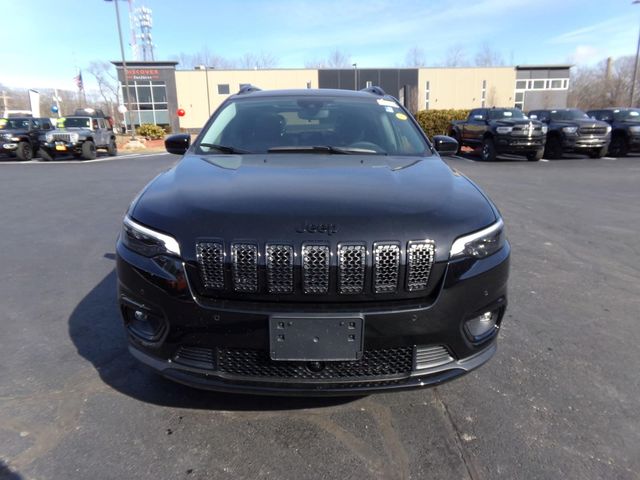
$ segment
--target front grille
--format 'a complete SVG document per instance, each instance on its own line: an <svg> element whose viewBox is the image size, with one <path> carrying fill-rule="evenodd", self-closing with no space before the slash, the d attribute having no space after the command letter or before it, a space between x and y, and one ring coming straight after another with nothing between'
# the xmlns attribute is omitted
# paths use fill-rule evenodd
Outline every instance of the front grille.
<svg viewBox="0 0 640 480"><path fill-rule="evenodd" d="M304 292L308 294L323 294L328 292L329 282L329 278L330 256L329 247L325 245L311 245L307 244L302 247L303 286Z"/></svg>
<svg viewBox="0 0 640 480"><path fill-rule="evenodd" d="M258 284L257 275L257 266L258 254L257 245L248 243L234 243L232 246L232 268L234 288L236 292L256 292Z"/></svg>
<svg viewBox="0 0 640 480"><path fill-rule="evenodd" d="M71 142L71 135L67 133L53 133L52 135L54 141L58 141Z"/></svg>
<svg viewBox="0 0 640 480"><path fill-rule="evenodd" d="M369 378L397 375L409 375L413 366L413 347L401 347L397 348L364 351L362 360L348 361L326 362L323 369L318 372L309 370L304 362L271 361L267 351L258 350L219 348L217 354L217 367L219 372L240 376L291 379L319 380Z"/></svg>
<svg viewBox="0 0 640 480"><path fill-rule="evenodd" d="M181 346L175 354L173 360L175 362L183 365L201 369L211 370L215 370L215 356L212 349L201 347Z"/></svg>
<svg viewBox="0 0 640 480"><path fill-rule="evenodd" d="M605 127L581 127L579 130L580 135L606 135L607 128Z"/></svg>
<svg viewBox="0 0 640 480"><path fill-rule="evenodd" d="M415 358L416 359L415 366L415 370L421 370L438 367L449 363L454 360L445 346L439 345L438 346L420 347L416 347Z"/></svg>
<svg viewBox="0 0 640 480"><path fill-rule="evenodd" d="M212 242L205 242L196 244L196 257L198 262L201 278L206 289L215 289L220 290L224 288L224 272L223 268L224 262L224 251L222 243Z"/></svg>
<svg viewBox="0 0 640 480"><path fill-rule="evenodd" d="M363 245L340 245L338 251L339 292L343 294L358 294L363 292L365 275L366 259L366 247Z"/></svg>
<svg viewBox="0 0 640 480"><path fill-rule="evenodd" d="M512 135L521 136L542 136L542 126L524 125L515 125L512 130Z"/></svg>
<svg viewBox="0 0 640 480"><path fill-rule="evenodd" d="M423 242L410 242L407 251L407 289L410 291L417 291L426 289L428 282L435 255L435 244L431 239Z"/></svg>
<svg viewBox="0 0 640 480"><path fill-rule="evenodd" d="M292 293L293 289L293 247L289 245L267 245L266 250L266 259L268 287L269 293Z"/></svg>
<svg viewBox="0 0 640 480"><path fill-rule="evenodd" d="M373 250L374 260L374 289L375 293L391 293L396 291L398 286L398 281L400 261L400 248L398 244L393 243L376 243Z"/></svg>

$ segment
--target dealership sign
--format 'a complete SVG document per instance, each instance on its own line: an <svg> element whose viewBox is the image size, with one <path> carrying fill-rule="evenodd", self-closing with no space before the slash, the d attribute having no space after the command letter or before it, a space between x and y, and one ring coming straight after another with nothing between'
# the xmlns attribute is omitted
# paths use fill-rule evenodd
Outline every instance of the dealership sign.
<svg viewBox="0 0 640 480"><path fill-rule="evenodd" d="M160 80L160 73L159 69L152 69L142 68L144 69L136 68L127 68L126 70L127 80Z"/></svg>

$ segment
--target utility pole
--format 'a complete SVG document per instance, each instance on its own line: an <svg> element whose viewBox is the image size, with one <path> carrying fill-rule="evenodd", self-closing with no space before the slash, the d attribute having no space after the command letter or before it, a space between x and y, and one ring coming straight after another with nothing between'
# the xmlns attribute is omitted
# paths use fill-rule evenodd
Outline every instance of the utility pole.
<svg viewBox="0 0 640 480"><path fill-rule="evenodd" d="M205 65L200 65L195 67L195 69L202 70L206 71L205 72L206 89L207 99L207 105L208 115L210 118L211 114L210 93L209 88L208 69L210 68Z"/></svg>
<svg viewBox="0 0 640 480"><path fill-rule="evenodd" d="M357 67L357 63L353 63L352 65L354 68L354 90L358 90L358 83L357 72L358 74Z"/></svg>
<svg viewBox="0 0 640 480"><path fill-rule="evenodd" d="M635 90L640 53L640 30L639 30L637 46L636 53L634 68L632 79L630 99L629 107L633 107L634 103ZM631 4L639 4L640 0L634 0Z"/></svg>
<svg viewBox="0 0 640 480"><path fill-rule="evenodd" d="M2 91L2 95L4 110L3 115L8 109L7 101L9 97L8 97L5 90Z"/></svg>

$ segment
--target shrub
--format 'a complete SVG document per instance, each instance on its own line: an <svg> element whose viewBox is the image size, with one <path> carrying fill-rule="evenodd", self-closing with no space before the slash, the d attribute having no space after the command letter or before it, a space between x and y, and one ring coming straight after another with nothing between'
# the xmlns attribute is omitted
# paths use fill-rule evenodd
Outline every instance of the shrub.
<svg viewBox="0 0 640 480"><path fill-rule="evenodd" d="M431 138L435 135L442 135L447 134L450 123L454 120L463 120L467 118L470 110L466 109L445 109L441 110L423 110L418 112L415 117L418 122L429 138Z"/></svg>
<svg viewBox="0 0 640 480"><path fill-rule="evenodd" d="M137 134L144 137L149 140L162 139L165 135L165 130L160 126L152 124L141 124L137 129Z"/></svg>

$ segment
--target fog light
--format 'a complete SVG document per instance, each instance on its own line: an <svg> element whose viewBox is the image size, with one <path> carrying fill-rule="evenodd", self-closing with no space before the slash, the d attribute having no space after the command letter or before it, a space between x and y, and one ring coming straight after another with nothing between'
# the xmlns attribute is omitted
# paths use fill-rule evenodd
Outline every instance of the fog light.
<svg viewBox="0 0 640 480"><path fill-rule="evenodd" d="M125 313L126 326L130 333L148 342L155 342L159 340L165 332L166 326L166 322L160 317L148 311L137 308L132 308L126 305L124 309Z"/></svg>
<svg viewBox="0 0 640 480"><path fill-rule="evenodd" d="M472 341L475 342L479 341L491 335L497 328L497 323L499 316L499 310L492 311L486 312L479 316L466 321L465 326L466 332Z"/></svg>

